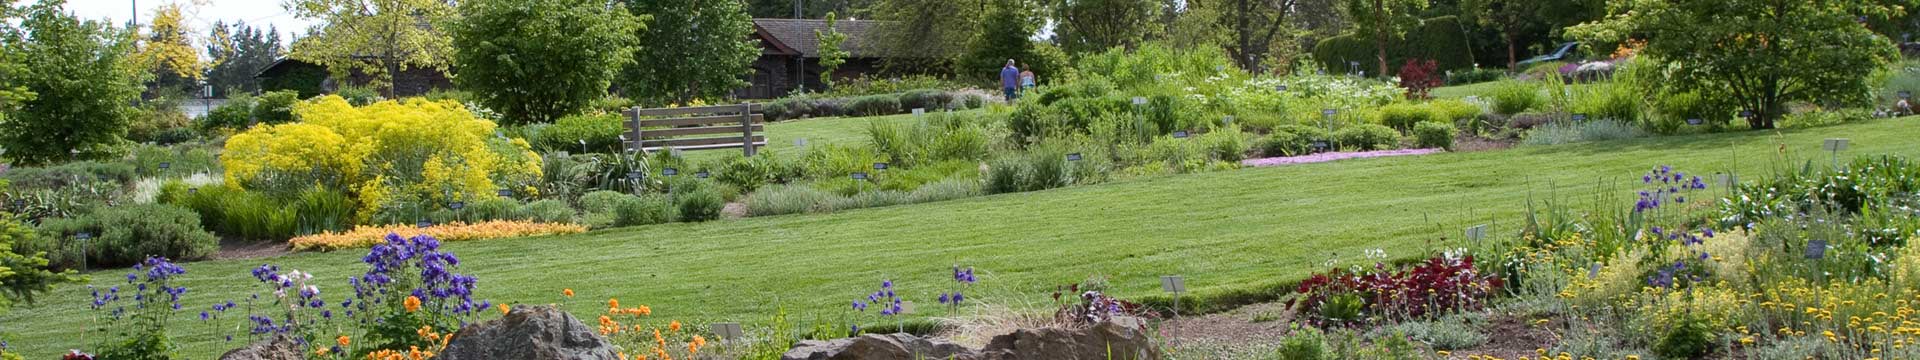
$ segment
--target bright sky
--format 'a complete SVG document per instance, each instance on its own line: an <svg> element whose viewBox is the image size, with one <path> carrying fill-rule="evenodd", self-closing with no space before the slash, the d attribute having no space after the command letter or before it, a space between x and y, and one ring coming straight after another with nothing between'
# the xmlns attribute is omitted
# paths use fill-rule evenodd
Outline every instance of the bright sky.
<svg viewBox="0 0 1920 360"><path fill-rule="evenodd" d="M311 23L297 18L285 11L280 0L200 0L201 5L189 8L186 15L196 34L205 35L214 22L223 20L229 23L242 21L264 29L267 25L273 25L280 31L283 41L290 42L293 34L304 32ZM149 24L155 9L164 4L175 3L189 4L194 1L178 0L68 0L65 7L69 11L84 19L105 19L117 25L129 20L135 6L139 8L139 17L141 24ZM35 4L41 0L24 0L22 4Z"/></svg>

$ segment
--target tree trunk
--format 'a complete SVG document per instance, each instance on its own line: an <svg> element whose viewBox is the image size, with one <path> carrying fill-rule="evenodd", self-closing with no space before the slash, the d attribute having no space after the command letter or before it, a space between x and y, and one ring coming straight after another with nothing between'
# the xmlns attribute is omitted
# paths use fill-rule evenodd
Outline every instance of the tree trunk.
<svg viewBox="0 0 1920 360"><path fill-rule="evenodd" d="M1510 71L1518 71L1517 66L1517 46L1513 30L1510 28L1504 32L1504 37L1507 43L1508 67Z"/></svg>
<svg viewBox="0 0 1920 360"><path fill-rule="evenodd" d="M1241 68L1253 71L1254 59L1252 48L1252 39L1250 19L1251 13L1248 0L1239 0L1237 4L1238 14L1236 17L1237 26L1236 31L1238 38L1238 56Z"/></svg>
<svg viewBox="0 0 1920 360"><path fill-rule="evenodd" d="M1387 15L1384 8L1384 0L1374 0L1376 31L1376 43L1377 57L1379 68L1378 76L1385 77L1388 73L1388 66L1386 51L1386 44L1388 40L1388 29L1386 28L1387 20L1386 22Z"/></svg>

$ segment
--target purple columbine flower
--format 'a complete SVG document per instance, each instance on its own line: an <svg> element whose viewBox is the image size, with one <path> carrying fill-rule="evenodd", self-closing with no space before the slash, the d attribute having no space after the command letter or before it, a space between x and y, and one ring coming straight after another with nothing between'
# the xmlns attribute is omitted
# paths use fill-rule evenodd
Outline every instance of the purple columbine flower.
<svg viewBox="0 0 1920 360"><path fill-rule="evenodd" d="M938 298L938 302L942 304L946 304L949 303L949 299L950 299L949 295L946 293L941 293Z"/></svg>

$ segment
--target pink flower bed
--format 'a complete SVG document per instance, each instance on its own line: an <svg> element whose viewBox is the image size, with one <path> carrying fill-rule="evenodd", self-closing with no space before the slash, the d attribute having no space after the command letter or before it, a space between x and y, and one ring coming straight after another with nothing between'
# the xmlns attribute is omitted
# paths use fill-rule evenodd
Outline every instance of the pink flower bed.
<svg viewBox="0 0 1920 360"><path fill-rule="evenodd" d="M1440 152L1440 149L1407 149L1403 150L1368 151L1364 152L1333 152L1291 157L1280 157L1242 160L1242 166L1255 167L1276 166L1334 161L1348 159L1419 155L1430 154Z"/></svg>

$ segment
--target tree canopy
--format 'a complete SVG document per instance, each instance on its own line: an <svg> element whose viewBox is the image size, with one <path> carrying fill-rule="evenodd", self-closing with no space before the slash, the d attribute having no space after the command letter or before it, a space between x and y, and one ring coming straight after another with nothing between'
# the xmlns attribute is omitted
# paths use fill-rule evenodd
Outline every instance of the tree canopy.
<svg viewBox="0 0 1920 360"><path fill-rule="evenodd" d="M617 84L630 97L649 105L686 104L696 99L712 99L726 97L732 90L748 85L743 78L752 72L751 65L761 51L749 37L754 30L744 2L737 0L634 0L628 3L630 11L637 16L649 17L648 25L636 31L640 46L632 54L634 62L626 68Z"/></svg>
<svg viewBox="0 0 1920 360"><path fill-rule="evenodd" d="M453 0L287 0L286 6L291 13L303 19L314 20L321 24L312 33L294 42L291 56L296 59L322 65L337 79L358 72L372 76L371 86L382 89L388 96L394 95L393 79L396 74L409 69L429 69L446 73L453 53L452 41L443 29L456 14Z"/></svg>
<svg viewBox="0 0 1920 360"><path fill-rule="evenodd" d="M508 124L520 124L550 122L583 109L593 100L604 97L613 79L622 67L632 63L637 29L643 28L641 20L624 9L607 7L602 0L466 0L459 5L462 18L452 30L456 51L454 60L463 75L455 79L458 86L474 93L480 103L502 114Z"/></svg>
<svg viewBox="0 0 1920 360"><path fill-rule="evenodd" d="M64 0L46 0L25 8L18 21L18 28L6 28L0 49L11 66L5 79L10 90L6 102L18 101L0 122L0 147L6 148L5 157L21 165L40 165L68 159L104 157L117 152L129 127L132 103L138 99L142 83L147 77L133 57L133 42L128 34L99 21L82 21L64 9Z"/></svg>
<svg viewBox="0 0 1920 360"><path fill-rule="evenodd" d="M1723 93L1757 114L1748 121L1756 129L1774 128L1775 119L1787 112L1786 104L1799 101L1859 104L1869 101L1869 77L1899 56L1892 43L1857 19L1863 14L1900 15L1903 7L1878 0L1633 0L1616 3L1608 19L1577 26L1569 31L1592 43L1616 43L1629 39L1645 39L1643 55L1653 57L1667 64L1663 69L1670 85L1682 90Z"/></svg>
<svg viewBox="0 0 1920 360"><path fill-rule="evenodd" d="M1146 35L1153 32L1158 16L1162 15L1159 3L1153 0L1057 0L1051 6L1053 19L1056 23L1056 40L1065 51L1075 55L1103 52L1110 48L1121 47L1131 48L1144 40Z"/></svg>
<svg viewBox="0 0 1920 360"><path fill-rule="evenodd" d="M206 51L210 56L210 62L205 75L207 85L215 89L215 97L224 98L230 96L229 92L252 93L261 89L256 75L284 55L285 51L276 29L270 27L263 30L242 22L229 25L223 22L216 22L210 31Z"/></svg>
<svg viewBox="0 0 1920 360"><path fill-rule="evenodd" d="M193 31L185 23L184 6L179 3L161 5L154 12L145 42L140 46L138 57L153 74L153 88L158 91L178 91L184 94L197 90L206 65L192 42Z"/></svg>
<svg viewBox="0 0 1920 360"><path fill-rule="evenodd" d="M837 13L829 12L826 17L826 26L824 30L817 30L815 35L820 59L821 73L821 82L824 86L831 87L834 82L834 74L838 67L846 62L849 52L843 49L842 45L847 39L847 35L838 30Z"/></svg>

